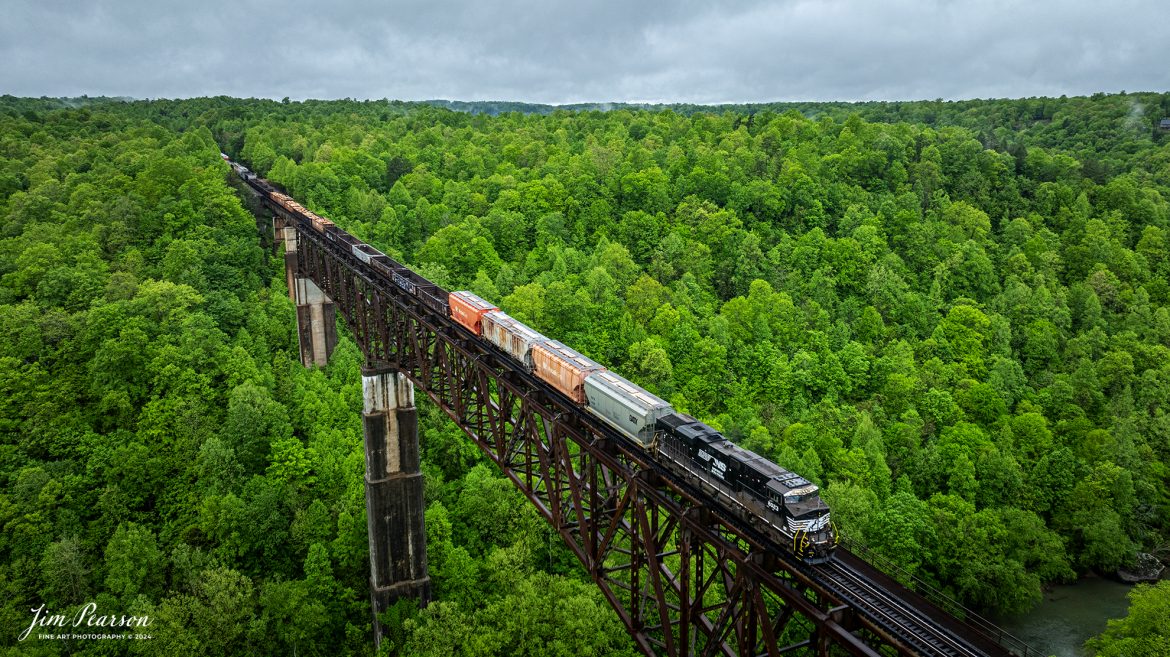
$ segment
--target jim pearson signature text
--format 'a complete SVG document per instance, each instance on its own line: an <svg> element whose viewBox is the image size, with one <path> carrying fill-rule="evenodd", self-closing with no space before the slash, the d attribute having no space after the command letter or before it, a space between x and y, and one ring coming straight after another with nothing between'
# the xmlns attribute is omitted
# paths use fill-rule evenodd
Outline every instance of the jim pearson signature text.
<svg viewBox="0 0 1170 657"><path fill-rule="evenodd" d="M20 635L18 641L24 641L34 629L50 627L87 627L122 628L147 627L151 624L150 616L131 616L98 614L96 603L91 602L82 607L72 618L59 614L49 614L45 609L45 603L37 608L30 609L34 615L32 622Z"/></svg>

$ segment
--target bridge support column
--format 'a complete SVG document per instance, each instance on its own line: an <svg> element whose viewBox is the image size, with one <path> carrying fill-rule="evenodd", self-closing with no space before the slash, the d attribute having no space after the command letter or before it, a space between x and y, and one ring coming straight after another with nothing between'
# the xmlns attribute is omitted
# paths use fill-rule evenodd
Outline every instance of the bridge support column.
<svg viewBox="0 0 1170 657"><path fill-rule="evenodd" d="M383 631L377 616L400 598L416 598L423 606L429 601L431 592L427 565L424 520L423 481L419 466L419 448L413 386L407 378L391 368L366 366L362 368L364 402L363 421L366 462L365 482L370 552L370 586L376 645L381 641Z"/></svg>
<svg viewBox="0 0 1170 657"><path fill-rule="evenodd" d="M279 247L282 243L285 248L285 262L286 282L290 298L295 302L296 298L295 282L298 270L297 259L297 246L296 231L294 227L286 226L282 217L274 214L273 218L274 252L278 252Z"/></svg>
<svg viewBox="0 0 1170 657"><path fill-rule="evenodd" d="M302 363L306 367L324 367L338 341L336 330L336 305L311 279L299 277L293 280L294 298L296 302L298 337Z"/></svg>

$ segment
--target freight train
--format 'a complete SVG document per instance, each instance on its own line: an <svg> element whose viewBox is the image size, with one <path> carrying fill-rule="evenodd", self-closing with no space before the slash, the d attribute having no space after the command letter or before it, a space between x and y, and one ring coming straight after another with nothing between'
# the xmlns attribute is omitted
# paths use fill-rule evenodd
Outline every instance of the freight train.
<svg viewBox="0 0 1170 657"><path fill-rule="evenodd" d="M827 505L820 498L818 486L755 453L735 445L710 426L672 408L670 404L561 343L546 337L506 314L491 303L467 291L447 292L383 253L336 227L331 221L308 210L251 171L223 156L246 184L294 216L307 221L317 231L405 293L416 298L430 311L451 319L473 335L484 339L509 359L612 428L641 449L656 455L655 461L682 480L722 501L720 506L791 549L797 557L812 564L829 561L838 540Z"/></svg>

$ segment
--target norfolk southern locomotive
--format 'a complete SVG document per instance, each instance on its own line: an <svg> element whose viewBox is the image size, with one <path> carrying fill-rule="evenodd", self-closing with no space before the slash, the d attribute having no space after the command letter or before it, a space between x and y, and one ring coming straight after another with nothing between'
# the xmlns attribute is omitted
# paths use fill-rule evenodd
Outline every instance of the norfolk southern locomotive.
<svg viewBox="0 0 1170 657"><path fill-rule="evenodd" d="M668 403L559 342L547 338L504 313L490 303L467 291L447 292L386 255L335 226L333 222L310 211L249 170L223 155L239 177L258 193L307 221L326 238L350 249L351 254L404 292L417 298L431 311L450 318L475 335L487 340L507 356L645 450L658 454L657 461L680 478L723 501L723 507L788 546L798 558L814 563L828 561L837 542L828 507L820 499L818 486L754 453L735 445L709 426L689 416L676 412Z"/></svg>

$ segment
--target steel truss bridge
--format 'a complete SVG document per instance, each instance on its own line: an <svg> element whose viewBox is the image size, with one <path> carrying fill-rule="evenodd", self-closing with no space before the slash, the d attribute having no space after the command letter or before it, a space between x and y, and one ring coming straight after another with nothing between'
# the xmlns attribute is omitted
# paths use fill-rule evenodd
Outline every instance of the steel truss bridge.
<svg viewBox="0 0 1170 657"><path fill-rule="evenodd" d="M529 373L493 346L409 295L352 254L348 245L331 239L262 194L257 196L272 215L275 229L295 228L295 275L312 280L336 305L371 367L396 368L450 417L503 472L556 531L616 611L637 645L646 655L701 656L810 655L992 657L1029 657L1036 654L976 616L963 621L874 567L842 545L831 562L813 567L791 557L789 552L715 504L716 492L685 483L658 465L653 458Z"/></svg>

